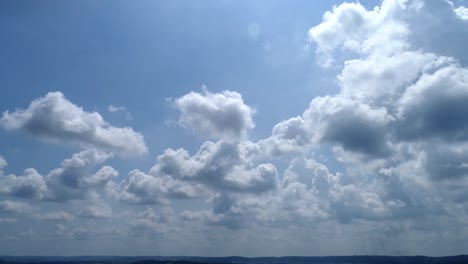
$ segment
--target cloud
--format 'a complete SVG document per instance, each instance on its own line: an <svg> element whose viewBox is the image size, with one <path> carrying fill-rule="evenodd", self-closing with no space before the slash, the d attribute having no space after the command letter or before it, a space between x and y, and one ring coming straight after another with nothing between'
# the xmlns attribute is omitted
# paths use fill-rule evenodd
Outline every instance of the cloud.
<svg viewBox="0 0 468 264"><path fill-rule="evenodd" d="M257 144L263 154L269 156L275 157L293 153L294 154L303 152L305 147L312 142L310 129L305 123L303 118L299 116L283 121L275 125L272 130L272 135L265 139L259 140Z"/></svg>
<svg viewBox="0 0 468 264"><path fill-rule="evenodd" d="M436 70L435 72L427 73L423 74L418 81L409 87L397 104L398 108L398 116L400 121L399 128L399 134L403 139L416 138L435 137L453 141L466 141L468 138L468 119L465 114L468 110L468 78L467 80L468 69L460 67L459 65L452 64Z"/></svg>
<svg viewBox="0 0 468 264"><path fill-rule="evenodd" d="M184 127L192 130L203 138L214 139L222 139L226 141L238 141L245 138L248 131L255 126L251 116L255 113L254 109L245 104L242 97L239 93L230 91L224 91L221 93L212 93L205 89L202 93L191 92L179 98L175 99L174 103L181 113L179 124Z"/></svg>
<svg viewBox="0 0 468 264"><path fill-rule="evenodd" d="M96 112L85 112L83 108L79 107L67 100L61 92L52 92L43 97L33 100L26 110L17 110L13 112L5 111L0 120L0 126L8 130L21 130L37 138L49 141L69 143L95 147L114 152L118 155L127 156L137 156L147 153L147 148L145 144L143 136L132 129L128 127L120 128L112 126L103 120L100 114Z"/></svg>
<svg viewBox="0 0 468 264"><path fill-rule="evenodd" d="M19 214L28 212L32 209L30 205L28 203L17 201L7 200L3 200L5 201L0 201L0 213L11 214Z"/></svg>
<svg viewBox="0 0 468 264"><path fill-rule="evenodd" d="M123 106L119 106L109 105L108 107L108 111L111 113L119 112L123 112L125 115L125 119L128 120L133 120L133 116L131 114L127 109L127 108Z"/></svg>
<svg viewBox="0 0 468 264"><path fill-rule="evenodd" d="M113 168L109 166L104 166L95 173L89 171L113 156L110 154L94 149L88 149L75 154L70 158L63 161L60 168L56 168L48 173L45 178L49 191L46 198L47 200L62 201L78 199L84 199L91 196L96 195L96 190L100 190L107 186L112 180L114 178L118 176L118 172Z"/></svg>
<svg viewBox="0 0 468 264"><path fill-rule="evenodd" d="M53 211L51 212L45 213L37 215L36 218L40 220L53 221L69 221L74 219L74 217L72 214L62 211Z"/></svg>
<svg viewBox="0 0 468 264"><path fill-rule="evenodd" d="M261 28L259 24L255 23L250 23L248 26L248 34L249 38L256 40L254 39L256 39L260 36L261 32Z"/></svg>
<svg viewBox="0 0 468 264"><path fill-rule="evenodd" d="M327 96L323 97L317 97L312 100L308 109L299 117L295 117L281 122L274 126L271 136L256 143L263 153L272 156L279 156L287 154L300 154L305 152L314 144L329 143L338 145L347 150L365 155L378 156L388 155L391 151L391 146L388 142L387 130L395 118L389 114L385 107L379 107L371 105L343 96Z"/></svg>
<svg viewBox="0 0 468 264"><path fill-rule="evenodd" d="M468 8L464 7L465 6L461 6L455 9L454 10L458 17L462 19L463 20L468 20Z"/></svg>
<svg viewBox="0 0 468 264"><path fill-rule="evenodd" d="M462 187L468 176L462 162L466 156L466 128L467 121L463 114L468 103L465 61L466 56L455 46L449 50L441 46L440 39L450 40L458 44L458 39L465 35L466 23L457 17L455 8L447 1L410 1L384 0L381 6L368 11L359 3L346 3L335 7L324 16L323 22L309 31L310 40L316 43L319 63L324 63L329 66L337 61L345 61L338 79L341 90L337 95L315 98L301 118L318 143L332 143L336 160L344 165L349 178L347 183L335 184L329 195L330 206L335 208L336 216L344 223L356 217L360 218L375 219L404 217L419 212L418 206L427 213L444 214L441 202L451 206L467 198L452 184L456 179ZM433 199L414 194L417 189L419 193L436 194L439 198ZM437 41L429 31L446 32L442 38L437 34Z"/></svg>
<svg viewBox="0 0 468 264"><path fill-rule="evenodd" d="M186 150L182 149L175 150L167 149L164 154L159 156L156 165L150 170L150 174L155 175L166 175L181 180L202 183L212 188L222 190L237 192L264 192L276 188L277 176L276 168L271 163L259 164L253 164L254 162L251 146L248 142L243 142L238 144L234 144L222 141L214 142L206 141L195 155L191 156Z"/></svg>
<svg viewBox="0 0 468 264"><path fill-rule="evenodd" d="M102 219L111 217L112 213L112 209L110 207L106 206L89 206L81 211L80 216L84 218L97 219Z"/></svg>
<svg viewBox="0 0 468 264"><path fill-rule="evenodd" d="M0 218L0 223L13 223L17 222L17 219L15 218Z"/></svg>
<svg viewBox="0 0 468 264"><path fill-rule="evenodd" d="M192 153L190 148L168 148L158 156L150 171L132 170L120 184L115 183L118 172L110 166L100 166L112 157L112 151L96 147L88 149L74 155L44 177L31 168L19 176L0 174L0 192L11 197L60 201L84 199L96 201L102 190L109 191L125 207L111 208L102 204L90 204L76 213L82 218L93 219L125 216L124 234L153 237L164 234L166 242L183 236L188 243L208 241L211 250L212 241L228 244L223 238L231 237L230 241L250 241L243 246L253 248L249 238L271 250L271 245L283 241L299 246L315 244L320 253L324 244L336 251L336 246L345 244L355 253L370 244L371 252L394 253L398 248L414 254L429 242L435 249L447 240L454 241L448 247L457 246L466 236L468 172L468 119L464 116L468 111L468 73L462 51L457 49L464 31L461 7L455 8L446 1L386 0L379 7L369 10L359 3L346 3L335 7L325 15L323 21L309 31L309 39L315 43L318 63L340 70L337 76L338 93L313 98L302 114L282 121L274 126L269 137L253 142L248 140L248 133L254 126L253 109L245 104L240 94L229 91L214 93L205 90L201 93L192 92L173 101L181 113L179 125L213 141L207 141ZM111 233L93 225L80 223L76 226L57 225L56 235L72 239L86 239ZM4 214L28 212L30 206L20 202L2 201L0 209ZM130 208L132 203L147 207L138 212L120 213L119 208ZM427 32L432 25L447 39L433 40L439 35ZM52 219L61 218L58 212L39 214ZM456 46L453 50L442 48L436 41ZM179 199L199 199L191 202L171 202ZM0 158L0 170L7 165ZM100 221L85 220L95 224Z"/></svg>
<svg viewBox="0 0 468 264"><path fill-rule="evenodd" d="M0 156L0 174L2 171L2 169L8 165L7 161L5 160L3 156Z"/></svg>
<svg viewBox="0 0 468 264"><path fill-rule="evenodd" d="M166 203L171 199L185 199L202 197L217 191L240 193L261 193L273 190L278 186L278 176L275 166L270 163L257 163L255 159L257 151L254 144L248 141L237 143L229 143L221 140L215 143L208 141L204 143L196 154L192 156L184 149L167 149L157 158L157 162L150 170L148 174L137 170L131 171L128 176L115 190L114 195L121 201L136 203Z"/></svg>
<svg viewBox="0 0 468 264"><path fill-rule="evenodd" d="M336 96L332 97L317 97L313 99L308 110L304 114L304 119L314 127L312 136L320 142L329 142L338 144L347 150L352 151L379 156L389 153L389 147L386 143L385 133L389 124L393 119L388 113L386 109L381 107L373 107L368 104L362 103L358 101L350 100L345 97Z"/></svg>
<svg viewBox="0 0 468 264"><path fill-rule="evenodd" d="M112 180L118 176L118 171L109 166L104 166L95 172L91 172L97 165L101 164L113 156L111 153L107 153L94 149L88 149L72 155L72 157L64 160L60 167L52 170L44 176L40 174L33 168L29 168L24 171L23 175L17 176L13 174L5 175L0 175L0 194L4 194L13 197L25 199L44 200L61 202L73 200L87 199L98 195L98 191L106 188L111 184Z"/></svg>
<svg viewBox="0 0 468 264"><path fill-rule="evenodd" d="M192 184L175 179L169 176L157 176L145 173L138 170L133 170L128 174L128 178L121 183L114 191L114 195L118 200L129 203L138 203L147 204L158 203L167 204L170 198L181 199L195 198L203 196L206 194L206 190L201 184Z"/></svg>
<svg viewBox="0 0 468 264"><path fill-rule="evenodd" d="M62 239L75 240L90 240L105 236L109 237L115 236L119 232L112 227L104 226L96 226L94 222L89 222L81 223L78 225L72 226L71 224L70 226L62 224L56 224L54 230L54 235L58 238Z"/></svg>
<svg viewBox="0 0 468 264"><path fill-rule="evenodd" d="M207 226L219 226L235 230L252 228L261 226L272 228L288 226L300 226L305 224L329 219L331 215L328 199L328 193L332 186L334 175L330 174L325 166L314 161L303 158L293 160L284 174L283 182L274 190L264 193L252 193L248 194L233 192L229 193L220 191L211 198L212 210L188 211L183 211L180 216L184 221L193 222L200 222Z"/></svg>
<svg viewBox="0 0 468 264"><path fill-rule="evenodd" d="M242 142L227 147L220 143L206 142L193 157L184 150L166 151L152 170L157 174L164 173L173 177L205 184L215 192L210 209L181 212L181 218L188 222L200 222L206 225L251 230L252 227L297 226L306 223L318 223L336 220L342 224L356 224L359 220L372 221L417 221L423 216L435 218L451 215L462 217L467 213L463 204L468 197L463 191L467 187L468 175L466 159L468 154L467 120L462 113L466 113L468 84L466 78L468 74L464 62L456 52L448 53L438 47L425 44L424 35L430 40L434 34L422 35L418 21L431 25L430 20L433 14L444 13L444 19L434 16L435 26L444 21L457 32L463 20L457 17L456 10L444 1L411 1L385 0L380 7L368 10L358 3L345 3L335 7L324 16L323 22L309 30L309 39L317 45L317 61L324 66L338 66L343 61L341 72L337 77L340 90L338 94L315 97L302 115L285 120L274 126L271 136L254 143L250 142L244 156L236 156L234 150L242 148ZM214 164L220 164L209 170L216 175L225 175L240 162L249 166L277 157L289 163L281 183L267 192L232 190L225 183L223 177L213 177L202 172ZM326 165L315 161L314 156L327 160L339 172L331 173ZM448 39L459 39L464 30L447 35ZM329 156L322 155L321 150L330 150Z"/></svg>
<svg viewBox="0 0 468 264"><path fill-rule="evenodd" d="M152 208L149 208L143 211L144 212L137 213L133 220L130 223L134 232L139 233L148 231L156 233L161 233L171 228L174 223L176 219L174 211L171 207L164 207L160 209L162 210L157 211Z"/></svg>
<svg viewBox="0 0 468 264"><path fill-rule="evenodd" d="M422 50L444 56L452 57L465 64L468 63L468 54L462 42L468 37L468 20L463 19L465 10L462 6L455 8L453 3L447 0L430 1L426 0L421 0L417 1L413 0L410 5L412 8L405 14L404 19L411 29L411 34L408 41L415 49L422 49Z"/></svg>
<svg viewBox="0 0 468 264"><path fill-rule="evenodd" d="M43 199L47 191L47 186L42 175L39 174L35 169L29 168L24 171L23 175L17 176L12 174L0 177L0 193L20 198L31 199Z"/></svg>
<svg viewBox="0 0 468 264"><path fill-rule="evenodd" d="M364 54L373 52L377 50L382 54L394 54L407 46L407 42L401 41L406 38L408 31L406 25L397 19L407 8L404 4L404 1L396 0L387 0L383 2L381 7L377 7L373 10L369 11L359 3L344 3L334 7L332 11L329 11L324 14L322 23L309 29L309 39L318 45L316 51L318 63L325 67L331 67L335 62L335 54L336 50L340 50L360 54Z"/></svg>

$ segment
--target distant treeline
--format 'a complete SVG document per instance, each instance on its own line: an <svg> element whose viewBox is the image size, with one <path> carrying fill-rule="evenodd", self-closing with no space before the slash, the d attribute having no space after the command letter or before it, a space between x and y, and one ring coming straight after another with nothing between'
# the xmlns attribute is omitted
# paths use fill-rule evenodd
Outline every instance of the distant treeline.
<svg viewBox="0 0 468 264"><path fill-rule="evenodd" d="M255 258L237 257L183 257L177 256L171 257L149 256L128 257L116 256L91 256L69 257L38 257L30 256L26 257L4 256L0 256L0 264L57 264L61 263L72 264L310 264L391 264L468 264L468 255L461 255L459 256L436 257L418 256L337 256L315 257L259 257Z"/></svg>

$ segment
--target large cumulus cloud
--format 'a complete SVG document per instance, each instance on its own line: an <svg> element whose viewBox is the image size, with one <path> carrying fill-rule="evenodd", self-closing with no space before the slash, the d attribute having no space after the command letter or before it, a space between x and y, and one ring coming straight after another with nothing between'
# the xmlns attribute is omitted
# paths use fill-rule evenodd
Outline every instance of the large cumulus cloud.
<svg viewBox="0 0 468 264"><path fill-rule="evenodd" d="M270 224L286 221L291 225L302 219L319 222L328 219L335 219L342 223L350 223L356 220L374 221L415 220L422 216L438 219L448 215L463 217L467 208L463 204L467 197L463 192L468 180L468 173L466 159L468 152L466 108L468 87L465 54L456 48L452 50L441 48L424 27L428 25L437 25L447 38L455 41L464 35L463 7L454 7L449 1L409 1L385 0L380 7L369 10L359 3L343 3L324 15L323 22L309 30L309 38L316 47L317 61L324 66L341 67L341 73L336 77L341 89L338 94L314 98L302 115L280 122L273 128L271 136L254 144L258 158L280 158L287 161L296 155L283 175L283 180L272 196L265 194L255 196L231 194L219 194L213 199L212 210L183 212L183 218L189 221L203 221L207 224L223 225L230 228L247 227L253 223ZM330 173L326 165L314 161L309 155L329 161L334 170L343 170L339 173ZM332 157L323 158L320 150L331 150Z"/></svg>
<svg viewBox="0 0 468 264"><path fill-rule="evenodd" d="M118 171L109 166L103 166L97 171L93 172L93 169L107 160L113 155L111 154L94 149L88 149L72 155L72 157L64 160L59 168L54 169L45 175L41 175L38 171L32 168L26 169L23 174L18 176L13 174L3 175L0 174L0 194L23 199L55 201L60 202L98 197L100 191L104 190L118 175Z"/></svg>
<svg viewBox="0 0 468 264"><path fill-rule="evenodd" d="M61 92L52 92L43 97L33 100L27 109L23 110L18 110L11 112L5 111L0 119L0 126L8 130L21 130L37 138L50 141L71 143L100 148L125 156L132 156L144 154L147 150L143 136L139 133L128 127L121 128L112 126L104 120L100 114L96 112L88 112L77 106L65 98Z"/></svg>
<svg viewBox="0 0 468 264"><path fill-rule="evenodd" d="M139 202L161 202L166 197L179 198L193 198L206 195L209 190L218 191L249 193L259 193L275 189L277 184L277 172L275 166L269 163L256 164L252 157L252 151L248 142L244 142L233 144L221 140L215 143L209 141L204 143L196 154L192 156L184 149L167 149L157 159L156 165L146 174L138 170L130 172L128 179L121 183L119 189L119 198L125 200Z"/></svg>
<svg viewBox="0 0 468 264"><path fill-rule="evenodd" d="M97 165L101 164L111 157L113 155L93 149L88 149L75 154L70 158L63 161L60 168L57 168L51 171L45 176L45 180L49 189L46 199L58 201L62 201L78 199L84 199L84 198L97 195L96 191L101 190L116 177L118 176L118 172L113 168L109 166L104 166L95 172L91 172Z"/></svg>
<svg viewBox="0 0 468 264"><path fill-rule="evenodd" d="M43 177L35 169L29 168L24 171L23 175L18 176L11 174L4 176L0 177L0 193L22 198L43 199L47 190L47 186Z"/></svg>
<svg viewBox="0 0 468 264"><path fill-rule="evenodd" d="M180 112L180 125L195 132L200 136L210 139L216 139L216 142L208 141L203 143L197 153L192 155L185 149L166 149L163 154L159 155L155 165L146 173L139 170L134 170L130 172L127 178L114 189L114 194L120 201L136 203L167 203L169 199L185 199L203 197L217 192L260 193L276 189L278 176L275 166L270 163L262 163L256 158L259 154L260 148L257 144L247 140L247 131L254 127L252 116L254 112L253 108L245 104L240 93L228 91L217 93L209 92L204 86L203 93L191 92L175 100L175 105Z"/></svg>
<svg viewBox="0 0 468 264"><path fill-rule="evenodd" d="M460 28L465 22L457 16L452 3L445 1L407 1L385 0L380 7L368 11L360 3L346 3L338 6L324 16L323 22L309 31L309 37L316 44L319 59L325 58L330 63L342 64L342 73L337 77L342 90L337 95L312 99L311 105L304 113L302 119L312 127L310 135L335 145L334 150L337 160L345 166L352 183L334 191L331 200L341 213L349 214L353 211L363 216L380 207L381 216L402 216L419 206L425 208L426 212L441 213L437 208L442 203L452 206L463 198L459 190L453 186L454 180L463 186L468 176L462 162L468 150L466 146L466 112L468 84L466 80L465 55L455 48L446 53L433 38L434 34L428 34L426 26L435 25L431 30L441 30L446 37L455 41L466 33ZM361 212L348 201L361 200L356 204L365 204L372 200L370 209ZM417 192L438 194L438 198L428 199ZM345 202L336 202L336 197Z"/></svg>
<svg viewBox="0 0 468 264"><path fill-rule="evenodd" d="M246 137L248 130L252 129L255 125L252 119L254 112L253 108L245 104L242 97L239 93L231 91L225 91L221 93L214 93L210 92L205 88L203 93L191 92L175 100L175 104L181 113L179 124L184 127L189 128L204 138L213 139L222 139L228 141L236 141Z"/></svg>

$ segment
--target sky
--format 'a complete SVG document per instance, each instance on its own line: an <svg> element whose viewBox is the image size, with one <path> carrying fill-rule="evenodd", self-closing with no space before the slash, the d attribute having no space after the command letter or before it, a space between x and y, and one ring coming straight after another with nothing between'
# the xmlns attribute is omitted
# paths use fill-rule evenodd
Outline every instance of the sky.
<svg viewBox="0 0 468 264"><path fill-rule="evenodd" d="M369 254L442 256L468 253L468 51L468 2L463 0L395 0L350 2L293 0L189 1L9 1L0 1L0 255L155 255L220 256L350 255Z"/></svg>

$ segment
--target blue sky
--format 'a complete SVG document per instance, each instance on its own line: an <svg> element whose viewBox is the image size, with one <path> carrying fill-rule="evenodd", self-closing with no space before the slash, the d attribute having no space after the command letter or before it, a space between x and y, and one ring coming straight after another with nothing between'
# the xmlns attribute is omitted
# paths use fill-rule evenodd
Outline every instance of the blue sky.
<svg viewBox="0 0 468 264"><path fill-rule="evenodd" d="M3 1L0 5L0 88L0 255L281 255L412 254L443 255L466 253L466 238L468 170L468 121L465 116L468 103L467 54L463 43L468 34L468 10L464 1L387 0L344 3L337 1L74 1Z"/></svg>
<svg viewBox="0 0 468 264"><path fill-rule="evenodd" d="M2 44L2 86L5 93L2 110L11 109L28 104L31 100L51 91L62 91L70 100L87 109L101 112L107 119L122 125L129 125L140 131L144 131L154 157L163 149L178 143L184 135L179 129L168 128L164 123L167 118L177 120L177 114L164 99L178 97L192 90L200 90L203 84L213 91L232 90L238 91L250 102L258 108L257 129L253 132L257 138L268 136L273 125L282 120L301 113L314 95L327 93L327 88L334 88L334 84L322 80L332 77L315 65L313 57L301 50L307 43L305 34L312 23L319 22L323 12L328 6L318 6L299 2L292 4L281 2L268 4L243 2L217 1L202 3L189 3L174 1L152 1L136 3L117 2L111 3L80 2L63 4L52 1L39 4L3 3L2 14ZM107 105L125 105L135 118L129 124L118 115L106 113ZM286 97L295 103L276 108L274 103ZM259 26L258 36L249 36L249 28ZM194 138L187 134L182 145L191 144ZM313 71L322 76L320 81L313 78ZM170 139L172 133L177 133L177 137ZM20 169L31 165L21 164ZM303 12L303 16L297 16L298 11ZM324 89L315 83L323 83ZM284 6L289 12L284 15ZM264 50L268 43L270 50Z"/></svg>

